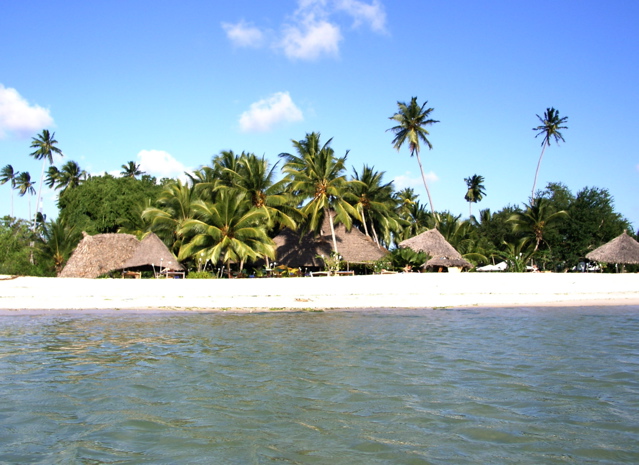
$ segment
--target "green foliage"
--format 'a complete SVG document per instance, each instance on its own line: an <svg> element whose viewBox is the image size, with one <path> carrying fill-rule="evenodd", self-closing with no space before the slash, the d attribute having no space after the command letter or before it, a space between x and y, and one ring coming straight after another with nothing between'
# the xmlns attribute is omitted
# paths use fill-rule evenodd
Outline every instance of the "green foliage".
<svg viewBox="0 0 639 465"><path fill-rule="evenodd" d="M163 188L155 183L155 178L148 176L143 176L140 180L130 177L116 178L110 175L106 174L102 176L93 176L75 188L66 190L61 194L58 202L60 210L59 217L68 224L73 224L81 231L85 231L90 234L107 233L116 233L124 224L138 222L139 206L144 204L149 199L156 199Z"/></svg>
<svg viewBox="0 0 639 465"><path fill-rule="evenodd" d="M36 238L35 234L30 230L30 222L23 220L17 220L8 216L4 216L0 221L0 274L9 275L32 276L55 276L54 270L47 268L46 264L38 263L32 263L34 254L34 246Z"/></svg>
<svg viewBox="0 0 639 465"><path fill-rule="evenodd" d="M411 269L420 269L430 258L424 251L417 252L409 248L397 248L392 250L389 256L393 269L398 271L410 268Z"/></svg>
<svg viewBox="0 0 639 465"><path fill-rule="evenodd" d="M215 274L210 272L204 271L192 271L194 272L190 272L186 275L186 279L216 279L216 278Z"/></svg>

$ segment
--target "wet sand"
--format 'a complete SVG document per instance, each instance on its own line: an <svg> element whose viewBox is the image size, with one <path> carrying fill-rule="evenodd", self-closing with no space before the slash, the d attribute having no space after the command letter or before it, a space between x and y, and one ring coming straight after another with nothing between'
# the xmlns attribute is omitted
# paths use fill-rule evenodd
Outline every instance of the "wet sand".
<svg viewBox="0 0 639 465"><path fill-rule="evenodd" d="M490 274L468 273L455 274L451 273L408 273L389 275L293 278L186 280L182 279L148 279L140 280L18 277L14 279L0 276L0 315L109 312L200 312L222 311L249 312L257 310L283 311L308 310L332 310L463 307L498 307L597 306L639 306L639 274L597 274L505 273Z"/></svg>

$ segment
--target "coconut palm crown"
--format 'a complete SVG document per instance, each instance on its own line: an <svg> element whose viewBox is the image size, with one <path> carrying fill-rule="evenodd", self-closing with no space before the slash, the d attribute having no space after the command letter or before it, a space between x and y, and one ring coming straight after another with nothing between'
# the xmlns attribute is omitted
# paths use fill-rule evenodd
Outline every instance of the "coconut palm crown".
<svg viewBox="0 0 639 465"><path fill-rule="evenodd" d="M399 124L387 130L394 132L393 147L399 151L401 147L407 143L411 156L415 155L417 159L425 189L427 193L432 213L434 214L434 207L423 169L422 163L419 155L420 151L420 141L426 144L432 150L432 145L428 138L429 134L427 127L440 121L429 118L433 108L426 108L427 100L420 106L417 102L417 97L413 97L408 105L403 102L397 102L398 110L394 115L389 118L397 122Z"/></svg>

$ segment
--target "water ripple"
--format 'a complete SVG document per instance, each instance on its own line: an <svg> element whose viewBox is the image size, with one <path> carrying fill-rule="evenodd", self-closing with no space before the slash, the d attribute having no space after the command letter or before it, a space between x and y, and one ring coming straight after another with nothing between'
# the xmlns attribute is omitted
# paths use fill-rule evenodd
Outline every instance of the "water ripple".
<svg viewBox="0 0 639 465"><path fill-rule="evenodd" d="M636 342L639 320L639 308L573 308L569 309L514 309L272 314L129 315L101 317L4 317L0 323L0 463L91 464L238 463L344 464L605 463L639 463L639 347Z"/></svg>

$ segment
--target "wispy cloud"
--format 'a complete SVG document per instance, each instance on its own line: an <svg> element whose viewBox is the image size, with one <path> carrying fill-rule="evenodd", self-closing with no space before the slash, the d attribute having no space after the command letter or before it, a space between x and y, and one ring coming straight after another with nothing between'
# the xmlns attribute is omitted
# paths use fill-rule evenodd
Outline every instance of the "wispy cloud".
<svg viewBox="0 0 639 465"><path fill-rule="evenodd" d="M271 39L271 45L275 50L280 50L289 58L295 60L315 60L325 56L338 56L340 44L345 39L340 22L345 17L350 18L354 29L366 24L375 33L386 33L386 15L382 3L378 0L373 0L369 3L361 0L297 0L298 7L283 23L279 36ZM242 21L236 24L226 23L222 24L230 41L236 46L249 47L261 46L266 40L267 35L260 29Z"/></svg>
<svg viewBox="0 0 639 465"><path fill-rule="evenodd" d="M414 188L418 188L423 186L423 182L420 176L412 176L411 172L406 172L405 174L396 176L393 180L394 185L396 190L401 190L410 187ZM439 180L438 176L432 171L424 174L428 183L435 182Z"/></svg>
<svg viewBox="0 0 639 465"><path fill-rule="evenodd" d="M258 28L241 21L240 22L235 24L227 23L222 23L222 26L231 42L238 47L245 47L258 48L263 46L265 34Z"/></svg>
<svg viewBox="0 0 639 465"><path fill-rule="evenodd" d="M53 125L54 121L50 114L49 110L36 105L31 105L20 95L16 89L4 87L4 85L0 84L0 139L4 138L11 134L21 138L25 138Z"/></svg>
<svg viewBox="0 0 639 465"><path fill-rule="evenodd" d="M269 97L251 104L249 109L242 114L239 121L240 127L243 132L266 132L271 130L277 125L281 123L303 121L303 112L295 105L288 92L277 92Z"/></svg>

